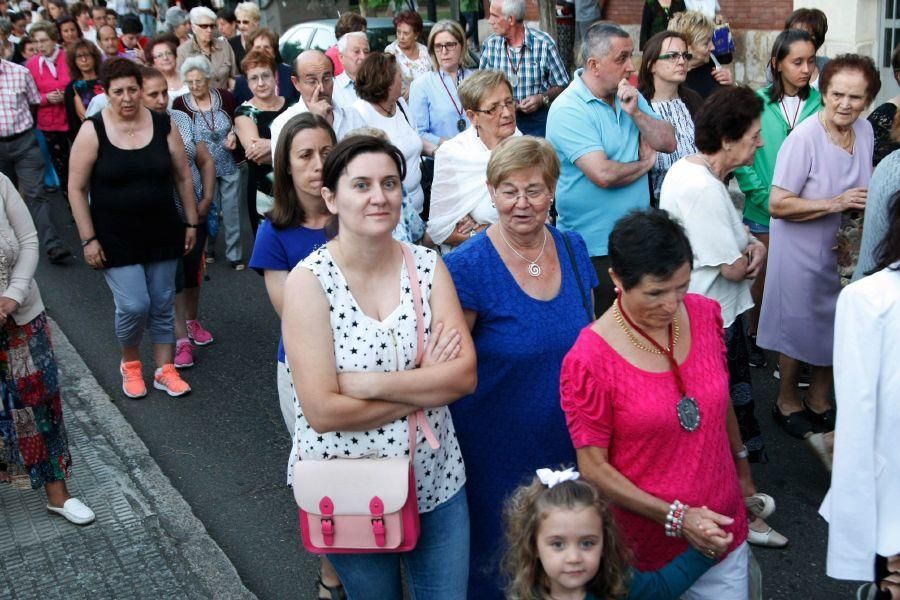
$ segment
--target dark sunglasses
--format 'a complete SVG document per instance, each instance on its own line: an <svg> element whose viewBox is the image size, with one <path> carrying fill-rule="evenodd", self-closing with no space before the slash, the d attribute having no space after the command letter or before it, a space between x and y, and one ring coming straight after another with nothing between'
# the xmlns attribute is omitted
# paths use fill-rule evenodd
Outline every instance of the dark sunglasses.
<svg viewBox="0 0 900 600"><path fill-rule="evenodd" d="M211 29L215 28L216 25L213 23L205 23L203 24L194 24L195 26L200 28L203 29Z"/></svg>

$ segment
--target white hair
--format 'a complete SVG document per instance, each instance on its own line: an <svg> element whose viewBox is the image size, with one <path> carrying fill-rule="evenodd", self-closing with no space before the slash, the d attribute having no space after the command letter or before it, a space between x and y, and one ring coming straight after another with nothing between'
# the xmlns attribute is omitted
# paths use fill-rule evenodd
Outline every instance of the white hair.
<svg viewBox="0 0 900 600"><path fill-rule="evenodd" d="M524 22L526 9L525 0L498 0L502 2L501 14L505 17L511 17L518 23Z"/></svg>
<svg viewBox="0 0 900 600"><path fill-rule="evenodd" d="M237 4L234 9L235 14L241 13L245 14L249 18L258 21L261 19L261 14L259 6L253 2L245 1Z"/></svg>
<svg viewBox="0 0 900 600"><path fill-rule="evenodd" d="M213 74L211 63L206 57L201 54L198 54L185 59L179 70L182 79L186 79L188 73L195 70L200 72L207 80L211 79Z"/></svg>
<svg viewBox="0 0 900 600"><path fill-rule="evenodd" d="M198 6L191 9L189 15L191 24L196 24L203 20L208 20L214 23L216 20L216 14L210 9L202 6Z"/></svg>
<svg viewBox="0 0 900 600"><path fill-rule="evenodd" d="M368 43L368 37L366 33L357 31L358 32L349 32L342 36L337 42L338 52L342 55L346 50L349 39L358 38L364 40Z"/></svg>

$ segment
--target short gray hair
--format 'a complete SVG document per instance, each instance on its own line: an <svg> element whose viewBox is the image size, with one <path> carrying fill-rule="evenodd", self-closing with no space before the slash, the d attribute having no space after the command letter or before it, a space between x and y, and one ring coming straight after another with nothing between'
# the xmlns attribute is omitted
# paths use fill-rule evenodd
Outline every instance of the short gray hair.
<svg viewBox="0 0 900 600"><path fill-rule="evenodd" d="M214 23L216 22L216 14L211 9L201 6L193 7L189 14L191 24L197 24L202 19L207 19Z"/></svg>
<svg viewBox="0 0 900 600"><path fill-rule="evenodd" d="M195 70L200 72L207 80L211 79L213 74L210 60L201 54L198 54L185 59L179 70L181 77L185 80L187 73Z"/></svg>
<svg viewBox="0 0 900 600"><path fill-rule="evenodd" d="M591 26L585 35L581 49L581 61L584 65L589 58L603 58L611 52L613 38L626 38L630 39L630 34L617 24L610 22L599 22Z"/></svg>
<svg viewBox="0 0 900 600"><path fill-rule="evenodd" d="M10 19L4 17L0 17L0 34L7 36L11 35L12 31L12 23Z"/></svg>
<svg viewBox="0 0 900 600"><path fill-rule="evenodd" d="M337 42L338 52L342 55L346 50L349 39L356 38L364 39L368 44L368 37L366 33L359 31L354 32L349 32L341 37Z"/></svg>
<svg viewBox="0 0 900 600"><path fill-rule="evenodd" d="M172 7L166 10L164 23L166 27L170 32L172 31L189 20L188 13L179 7Z"/></svg>
<svg viewBox="0 0 900 600"><path fill-rule="evenodd" d="M497 0L502 2L501 14L505 17L511 17L518 23L524 22L526 9L525 0Z"/></svg>
<svg viewBox="0 0 900 600"><path fill-rule="evenodd" d="M243 13L255 21L260 21L261 17L260 9L258 5L252 2L245 1L237 4L234 9L235 14L239 13Z"/></svg>

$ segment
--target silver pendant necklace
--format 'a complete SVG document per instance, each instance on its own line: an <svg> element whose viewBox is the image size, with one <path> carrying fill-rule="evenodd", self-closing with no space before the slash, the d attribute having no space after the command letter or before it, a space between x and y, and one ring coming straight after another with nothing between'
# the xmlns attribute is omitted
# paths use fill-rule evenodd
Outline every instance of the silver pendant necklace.
<svg viewBox="0 0 900 600"><path fill-rule="evenodd" d="M538 263L544 252L548 235L545 227L543 230L544 236L541 248L539 254L533 261L520 254L509 242L504 235L502 226L498 222L498 231L505 244L520 258L528 264L528 274L532 277L538 278L542 274L542 270Z"/></svg>

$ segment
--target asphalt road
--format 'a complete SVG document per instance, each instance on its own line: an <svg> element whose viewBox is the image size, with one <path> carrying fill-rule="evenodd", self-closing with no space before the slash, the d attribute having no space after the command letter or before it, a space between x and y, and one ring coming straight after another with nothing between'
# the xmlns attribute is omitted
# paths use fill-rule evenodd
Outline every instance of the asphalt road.
<svg viewBox="0 0 900 600"><path fill-rule="evenodd" d="M194 391L189 397L176 400L154 390L140 402L124 398L118 369L119 351L113 328L113 301L102 274L89 269L80 257L64 266L53 266L42 258L37 277L46 306L101 383L150 450L153 457L233 563L249 589L264 599L314 599L315 559L303 551L297 531L296 510L290 490L283 484L290 443L278 406L276 386L276 350L280 327L265 293L262 278L250 270L235 273L221 260L209 268L210 280L203 285L200 317L216 338L215 344L195 350L195 366L184 374ZM770 370L753 371L758 415L763 427L771 463L753 467L758 488L776 498L778 509L768 522L792 541L785 550L753 549L763 572L764 597L775 599L827 599L854 598L855 585L826 578L824 571L828 527L816 512L828 486L828 474L806 448L776 428L768 411L777 389ZM77 234L62 200L57 200L53 214L72 250L79 248ZM152 361L148 350L144 354L145 376L150 377ZM218 256L225 256L220 235ZM252 247L245 236L245 257Z"/></svg>

